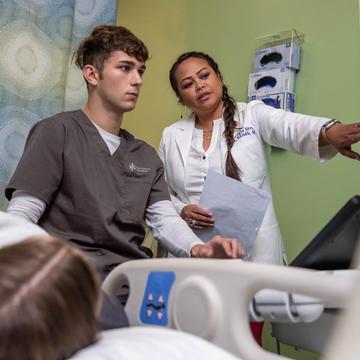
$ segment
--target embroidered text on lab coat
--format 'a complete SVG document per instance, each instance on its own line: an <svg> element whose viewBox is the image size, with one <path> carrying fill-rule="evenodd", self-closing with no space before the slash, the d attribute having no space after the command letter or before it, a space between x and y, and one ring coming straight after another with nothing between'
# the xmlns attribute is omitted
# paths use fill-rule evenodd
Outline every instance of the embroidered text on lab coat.
<svg viewBox="0 0 360 360"><path fill-rule="evenodd" d="M240 139L242 137L251 135L255 135L256 133L254 128L252 127L243 127L245 128L241 128L238 133L234 135L234 140L236 141Z"/></svg>

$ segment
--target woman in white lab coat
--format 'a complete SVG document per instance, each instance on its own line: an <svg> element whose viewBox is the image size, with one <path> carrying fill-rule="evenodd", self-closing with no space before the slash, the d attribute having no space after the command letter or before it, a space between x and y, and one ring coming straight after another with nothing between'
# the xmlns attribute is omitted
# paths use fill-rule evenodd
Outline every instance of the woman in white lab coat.
<svg viewBox="0 0 360 360"><path fill-rule="evenodd" d="M173 124L164 130L160 145L159 154L164 163L166 177L174 205L181 216L193 228L202 229L212 226L216 220L209 210L199 207L198 204L207 172L210 169L239 180L246 184L271 192L268 164L267 144L278 147L319 160L329 159L339 152L350 158L360 160L360 155L351 150L351 145L360 140L360 123L346 125L332 119L310 116L287 112L264 105L261 101L253 101L249 103L237 103L229 95L216 62L206 54L198 52L189 52L181 55L170 69L170 81L180 103L192 110L192 115ZM281 264L286 258L282 240L272 201L267 209L253 249L252 260L258 262Z"/></svg>

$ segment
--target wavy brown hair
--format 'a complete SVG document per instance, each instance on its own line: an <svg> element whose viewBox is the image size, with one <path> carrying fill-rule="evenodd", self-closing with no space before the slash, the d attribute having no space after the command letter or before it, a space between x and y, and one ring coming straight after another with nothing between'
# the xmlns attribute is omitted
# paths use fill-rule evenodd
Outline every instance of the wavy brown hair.
<svg viewBox="0 0 360 360"><path fill-rule="evenodd" d="M0 359L6 359L57 360L66 359L78 350L94 342L98 331L97 314L99 306L99 282L93 269L80 251L62 241L48 237L34 237L22 242L0 249Z"/></svg>
<svg viewBox="0 0 360 360"><path fill-rule="evenodd" d="M225 129L224 134L227 146L227 154L225 168L226 175L237 180L240 180L240 171L231 153L231 150L234 143L234 133L237 124L234 119L236 108L236 101L229 95L227 87L223 84L223 93L222 98L224 105L224 110L223 117L225 125ZM184 61L190 58L199 58L205 60L215 72L223 83L223 79L217 63L207 54L200 52L190 51L192 52L187 52L180 55L172 66L169 73L169 78L172 88L179 99L180 95L176 76L176 72L179 65Z"/></svg>
<svg viewBox="0 0 360 360"><path fill-rule="evenodd" d="M73 60L78 67L82 69L86 65L90 64L97 68L101 78L104 62L105 60L110 57L114 51L122 51L129 55L134 57L139 61L145 62L148 60L149 56L147 48L144 43L129 30L123 26L107 25L99 25L95 27L90 35L82 41L77 50L73 56Z"/></svg>

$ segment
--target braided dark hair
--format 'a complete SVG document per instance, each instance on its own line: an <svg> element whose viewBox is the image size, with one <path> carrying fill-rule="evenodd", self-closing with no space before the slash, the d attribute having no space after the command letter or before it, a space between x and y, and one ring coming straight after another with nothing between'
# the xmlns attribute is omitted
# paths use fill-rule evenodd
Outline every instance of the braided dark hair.
<svg viewBox="0 0 360 360"><path fill-rule="evenodd" d="M228 93L227 87L223 84L223 94L222 98L224 105L224 111L223 115L225 126L224 134L227 146L227 154L225 168L226 175L237 180L240 180L240 171L231 153L231 150L234 143L234 137L233 135L236 128L236 122L234 119L236 108L236 101ZM216 73L222 82L223 82L222 76L217 63L207 54L200 52L190 51L192 52L187 52L180 55L172 66L169 73L169 78L172 88L178 97L180 97L178 85L175 75L178 67L182 62L190 58L199 58L205 60Z"/></svg>

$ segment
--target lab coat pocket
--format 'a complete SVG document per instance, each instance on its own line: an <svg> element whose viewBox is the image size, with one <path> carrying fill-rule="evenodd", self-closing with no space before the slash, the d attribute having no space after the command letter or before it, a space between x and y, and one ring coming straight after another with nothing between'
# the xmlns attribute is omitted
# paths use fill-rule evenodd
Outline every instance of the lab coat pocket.
<svg viewBox="0 0 360 360"><path fill-rule="evenodd" d="M245 176L241 179L243 183L253 187L261 189L262 187L266 176L265 173L261 173L260 175L255 177Z"/></svg>
<svg viewBox="0 0 360 360"><path fill-rule="evenodd" d="M252 261L264 263L278 264L282 264L284 258L286 257L284 252L282 240L279 228L277 224L271 223L271 218L265 218L261 227L254 245Z"/></svg>

